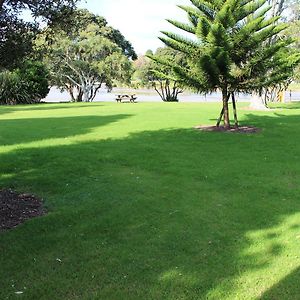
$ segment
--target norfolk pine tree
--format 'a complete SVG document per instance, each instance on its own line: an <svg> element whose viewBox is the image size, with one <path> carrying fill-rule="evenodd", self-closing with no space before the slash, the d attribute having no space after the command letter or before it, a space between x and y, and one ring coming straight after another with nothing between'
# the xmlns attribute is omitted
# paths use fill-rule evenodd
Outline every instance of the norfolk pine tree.
<svg viewBox="0 0 300 300"><path fill-rule="evenodd" d="M232 97L235 116L235 125L238 126L235 102L235 94L241 92L260 92L264 89L285 81L290 77L294 67L299 61L299 53L293 53L290 46L292 40L282 36L271 43L270 41L276 37L286 29L287 25L278 23L279 17L268 17L271 7L267 5L267 0L191 0L191 6L178 6L188 14L188 24L172 20L167 21L173 25L189 34L189 37L163 31L164 37L159 37L167 46L183 53L186 57L188 64L184 66L172 64L167 60L156 57L152 58L161 64L171 66L174 70L172 79L178 81L183 85L194 89L201 93L208 93L221 90L223 107L217 125L218 127L223 117L225 129L230 129L229 108L229 101Z"/></svg>

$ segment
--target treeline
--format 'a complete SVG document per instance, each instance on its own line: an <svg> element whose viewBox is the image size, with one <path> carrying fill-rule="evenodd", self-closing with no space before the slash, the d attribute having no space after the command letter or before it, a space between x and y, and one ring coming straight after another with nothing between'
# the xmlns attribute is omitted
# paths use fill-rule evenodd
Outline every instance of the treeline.
<svg viewBox="0 0 300 300"><path fill-rule="evenodd" d="M42 2L36 0L12 1L6 0L0 3L0 104L36 103L47 96L50 86L56 86L62 90L69 92L72 101L92 101L100 87L105 84L107 89L111 89L115 81L129 83L133 72L132 62L137 56L130 42L125 39L121 32L109 26L104 18L93 14L86 10L77 9L75 0L54 1L46 0ZM36 21L26 22L20 17L24 9L30 10Z"/></svg>
<svg viewBox="0 0 300 300"><path fill-rule="evenodd" d="M104 18L87 11L76 8L76 0L2 0L0 4L0 104L36 103L47 96L51 85L69 93L72 102L90 102L94 100L99 89L104 86L110 91L117 83L135 87L150 87L155 89L163 101L170 102L178 101L179 95L186 89L206 94L217 90L223 93L223 107L220 118L228 118L228 103L230 98L234 102L235 94L241 92L254 92L267 97L270 93L282 90L293 80L297 79L299 55L299 0L252 1L217 1L191 0L191 6L179 6L186 14L188 22L184 23L173 20L167 21L182 31L182 35L170 32L162 32L161 40L165 45L154 53L150 51L138 58L130 42L117 30L109 26ZM23 9L29 9L35 18L33 22L26 22L20 17Z"/></svg>
<svg viewBox="0 0 300 300"><path fill-rule="evenodd" d="M298 59L300 39L300 4L299 0L287 0L261 1L257 3L253 1L241 1L223 2L213 1L209 4L204 0L191 1L192 6L178 6L187 13L187 23L171 20L167 20L185 35L169 32L161 32L165 35L160 38L165 45L154 53L150 50L140 57L134 62L135 70L133 77L133 87L139 88L144 87L155 89L163 101L178 101L178 97L183 90L192 90L204 94L223 90L227 95L233 92L256 92L262 96L263 104L267 106L267 102L275 100L278 93L287 88L291 82L299 80L300 71L298 64Z"/></svg>

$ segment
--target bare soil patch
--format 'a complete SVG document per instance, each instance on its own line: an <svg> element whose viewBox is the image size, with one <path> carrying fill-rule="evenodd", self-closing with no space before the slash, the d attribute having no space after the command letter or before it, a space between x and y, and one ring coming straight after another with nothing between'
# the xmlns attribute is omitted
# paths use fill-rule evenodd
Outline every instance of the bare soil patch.
<svg viewBox="0 0 300 300"><path fill-rule="evenodd" d="M45 215L46 211L43 206L42 200L31 194L21 194L14 191L10 189L4 189L0 191L0 231L13 228L24 222L29 219L40 216Z"/></svg>
<svg viewBox="0 0 300 300"><path fill-rule="evenodd" d="M199 125L200 126L195 126L194 128L202 131L215 132L225 132L234 133L249 134L253 134L261 132L261 129L253 126L239 126L238 128L232 127L228 129L223 126L218 126L220 127L215 126Z"/></svg>

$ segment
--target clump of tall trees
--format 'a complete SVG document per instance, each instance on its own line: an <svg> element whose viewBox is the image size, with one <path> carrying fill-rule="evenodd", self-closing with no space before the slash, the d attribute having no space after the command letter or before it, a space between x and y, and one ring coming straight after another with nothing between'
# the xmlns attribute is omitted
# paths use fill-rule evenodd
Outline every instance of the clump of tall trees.
<svg viewBox="0 0 300 300"><path fill-rule="evenodd" d="M77 10L73 12L71 26L64 28L55 28L47 27L40 35L36 42L37 48L50 72L52 84L69 93L72 101L77 102L89 102L93 101L99 89L104 85L110 90L116 81L129 83L132 72L132 65L131 60L136 59L136 54L132 46L119 31L109 26L104 18L93 14L86 10Z"/></svg>
<svg viewBox="0 0 300 300"><path fill-rule="evenodd" d="M121 32L109 26L104 18L95 15L85 10L76 9L77 0L46 0L42 1L32 0L0 0L0 104L37 103L48 94L50 85L54 85L69 92L72 101L93 101L99 89L104 85L110 90L116 81L129 83L132 72L132 60L138 58L130 42L125 39ZM33 18L31 22L24 21L21 17L22 13L25 9L30 11Z"/></svg>
<svg viewBox="0 0 300 300"><path fill-rule="evenodd" d="M10 69L16 67L22 62L24 58L31 55L32 51L33 42L36 34L39 30L39 24L41 21L49 26L64 26L69 20L73 9L75 8L76 0L5 0L0 0L0 69ZM34 21L29 22L22 19L22 12L26 10L30 11Z"/></svg>
<svg viewBox="0 0 300 300"><path fill-rule="evenodd" d="M46 96L49 91L49 73L43 63L38 59L34 50L34 45L35 39L40 30L40 23L46 24L53 27L64 26L69 20L77 0L46 0L42 1L34 0L0 0L0 104L36 103ZM31 13L34 20L30 22L22 20L22 13L25 9Z"/></svg>
<svg viewBox="0 0 300 300"><path fill-rule="evenodd" d="M282 84L288 80L299 61L299 53L291 47L293 40L282 34L288 25L279 22L280 16L269 16L272 6L268 5L266 0L255 1L251 0L229 0L225 1L213 0L209 1L203 0L191 0L191 6L178 6L187 13L187 24L173 20L168 20L171 24L185 32L185 36L169 32L163 32L164 36L160 38L167 46L183 54L187 63L183 65L158 56L153 57L155 62L172 69L172 74L166 73L165 76L176 81L182 85L202 93L207 93L218 91L222 92L222 109L216 126L223 120L225 128L230 128L229 107L230 100L232 100L235 122L235 126L238 126L235 97L237 93L244 92L250 93L254 92L261 93L266 89Z"/></svg>

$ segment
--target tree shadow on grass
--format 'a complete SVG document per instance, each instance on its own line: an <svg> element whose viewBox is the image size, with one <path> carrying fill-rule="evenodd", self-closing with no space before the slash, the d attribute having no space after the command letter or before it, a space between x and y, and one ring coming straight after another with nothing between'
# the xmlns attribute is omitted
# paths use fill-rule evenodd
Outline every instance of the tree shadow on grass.
<svg viewBox="0 0 300 300"><path fill-rule="evenodd" d="M99 116L95 116L91 115L87 116L63 117L63 118L58 117L52 118L47 117L39 118L13 119L0 120L0 126L1 130L0 135L0 145L13 145L17 144L56 138L65 138L88 133L94 128L100 127L130 117L130 115L120 114L121 115Z"/></svg>
<svg viewBox="0 0 300 300"><path fill-rule="evenodd" d="M0 115L8 114L11 113L15 111L13 107L12 106L0 105Z"/></svg>
<svg viewBox="0 0 300 300"><path fill-rule="evenodd" d="M283 104L275 103L271 103L271 107L269 108L274 109L296 109L294 110L300 109L300 103L299 101L297 102Z"/></svg>
<svg viewBox="0 0 300 300"><path fill-rule="evenodd" d="M258 299L262 300L285 300L289 299L298 300L300 297L300 269L299 267L279 282L266 291L261 298Z"/></svg>
<svg viewBox="0 0 300 300"><path fill-rule="evenodd" d="M238 287L235 280L244 274L266 269L286 248L276 237L276 228L287 218L300 211L300 204L298 200L300 165L295 163L295 157L299 155L299 118L279 116L272 118L249 115L246 121L266 129L259 135L248 135L213 133L182 129L140 132L123 139L115 139L36 149L22 149L0 155L2 180L0 185L34 193L45 197L50 212L47 216L30 221L16 230L0 235L0 277L3 284L0 294L5 299L11 290L11 279L21 286L31 286L25 291L28 299L48 298L151 299L220 299L232 296ZM255 253L248 250L257 242L252 240L251 233L263 232L262 245ZM292 145L288 150L289 155L285 156L285 148Z"/></svg>
<svg viewBox="0 0 300 300"><path fill-rule="evenodd" d="M104 105L100 103L76 103L71 102L67 103L42 103L38 105L31 108L27 106L26 109L27 110L46 110L65 109L69 109L86 108L95 107L95 108L99 107L103 107ZM26 110L24 106L22 110Z"/></svg>
<svg viewBox="0 0 300 300"><path fill-rule="evenodd" d="M97 107L101 107L104 105L100 103L76 103L70 102L68 103L41 103L37 104L17 105L12 106L4 105L0 106L0 114L4 114L12 112L29 111L41 111L45 110L46 111L50 110L63 109L73 109L82 108Z"/></svg>

